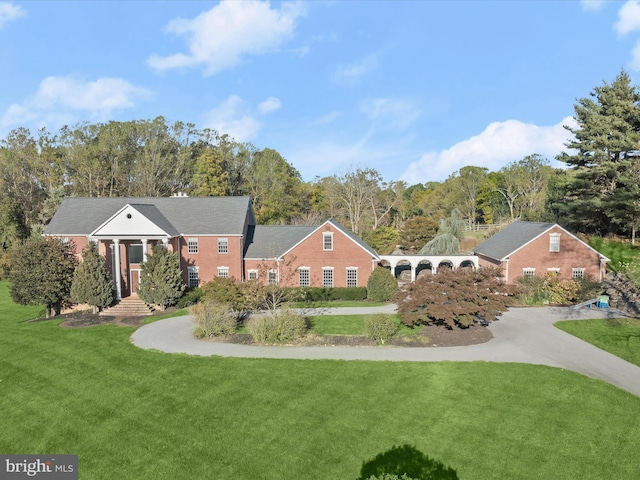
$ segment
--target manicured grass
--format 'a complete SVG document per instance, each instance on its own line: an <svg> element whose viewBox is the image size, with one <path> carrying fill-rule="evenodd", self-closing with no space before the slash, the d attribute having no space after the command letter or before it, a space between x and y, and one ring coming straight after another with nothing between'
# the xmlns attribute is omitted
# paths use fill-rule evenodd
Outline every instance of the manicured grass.
<svg viewBox="0 0 640 480"><path fill-rule="evenodd" d="M365 319L370 315L323 315L321 316L309 316L310 328L312 332L322 335L364 335L364 325ZM398 335L412 335L418 333L422 327L412 329L403 324L397 315L392 314L399 327Z"/></svg>
<svg viewBox="0 0 640 480"><path fill-rule="evenodd" d="M388 303L384 302L356 301L328 301L324 302L292 302L290 305L291 308L298 308L302 309L307 308L323 308L364 307L374 307L388 305Z"/></svg>
<svg viewBox="0 0 640 480"><path fill-rule="evenodd" d="M24 321L46 315L46 309L44 305L32 306L22 306L15 303L11 300L8 281L4 280L0 282L0 318L9 318L18 321Z"/></svg>
<svg viewBox="0 0 640 480"><path fill-rule="evenodd" d="M563 321L555 323L557 327L602 349L638 366L640 366L640 320L633 318L617 318L615 319L599 319L572 321Z"/></svg>
<svg viewBox="0 0 640 480"><path fill-rule="evenodd" d="M0 323L0 453L78 453L80 479L121 479L357 479L362 464L395 446L408 444L456 471L459 479L640 479L640 447L640 399L613 386L567 371L534 365L453 362L431 363L241 359L167 354L140 350L129 342L133 328L110 325L76 329L60 328L57 321L22 323L2 313Z"/></svg>
<svg viewBox="0 0 640 480"><path fill-rule="evenodd" d="M190 314L189 308L182 308L184 309L175 310L168 312L164 314L157 315L153 315L145 318L143 322L145 324L149 324L163 319L176 317Z"/></svg>

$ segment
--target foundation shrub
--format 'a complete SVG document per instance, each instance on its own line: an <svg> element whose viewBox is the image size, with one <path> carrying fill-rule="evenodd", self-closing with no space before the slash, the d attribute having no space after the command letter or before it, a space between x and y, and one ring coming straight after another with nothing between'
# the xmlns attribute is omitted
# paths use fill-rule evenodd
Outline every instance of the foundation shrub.
<svg viewBox="0 0 640 480"><path fill-rule="evenodd" d="M306 318L290 309L283 308L272 313L249 319L246 323L247 329L256 343L278 344L285 343L292 343L304 336L308 329Z"/></svg>
<svg viewBox="0 0 640 480"><path fill-rule="evenodd" d="M191 312L195 319L194 335L198 338L206 338L230 335L236 332L237 328L237 322L235 313L231 307L225 304L222 304L211 301L205 301L191 307Z"/></svg>
<svg viewBox="0 0 640 480"><path fill-rule="evenodd" d="M397 280L388 269L381 267L376 267L369 278L367 285L368 300L376 302L386 302L394 299L398 291L398 284Z"/></svg>
<svg viewBox="0 0 640 480"><path fill-rule="evenodd" d="M203 298L203 290L199 287L193 287L186 290L183 296L177 301L176 307L180 309L188 307L196 304L200 302Z"/></svg>
<svg viewBox="0 0 640 480"><path fill-rule="evenodd" d="M393 337L398 332L399 328L398 324L391 315L381 314L376 314L366 317L364 324L364 332L366 336L377 342L380 346Z"/></svg>
<svg viewBox="0 0 640 480"><path fill-rule="evenodd" d="M291 288L298 293L297 297L299 301L306 302L312 302L335 301L343 300L350 301L359 301L367 299L367 289L364 287L336 287L332 288L314 287Z"/></svg>

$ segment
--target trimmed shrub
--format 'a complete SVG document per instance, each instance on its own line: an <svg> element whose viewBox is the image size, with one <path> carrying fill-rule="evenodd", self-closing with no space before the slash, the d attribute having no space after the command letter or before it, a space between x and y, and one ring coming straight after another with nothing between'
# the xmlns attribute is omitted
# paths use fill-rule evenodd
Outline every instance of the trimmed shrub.
<svg viewBox="0 0 640 480"><path fill-rule="evenodd" d="M376 341L379 345L383 344L395 335L399 331L399 326L391 315L383 314L377 314L366 317L364 324L364 332L366 336Z"/></svg>
<svg viewBox="0 0 640 480"><path fill-rule="evenodd" d="M395 474L385 473L380 475L374 475L370 476L367 480L418 480L407 476L406 474L402 474L402 476L399 476Z"/></svg>
<svg viewBox="0 0 640 480"><path fill-rule="evenodd" d="M182 297L180 298L176 304L176 307L182 309L194 305L198 303L203 299L204 295L203 290L199 287L193 287L187 289Z"/></svg>
<svg viewBox="0 0 640 480"><path fill-rule="evenodd" d="M388 269L381 267L376 267L369 278L367 285L368 299L375 302L387 302L394 299L398 291L398 284L397 280Z"/></svg>
<svg viewBox="0 0 640 480"><path fill-rule="evenodd" d="M270 315L265 315L252 318L246 322L246 327L256 343L267 343L271 344L280 343L290 343L295 341L304 336L308 330L308 326L305 317L289 309L281 309Z"/></svg>
<svg viewBox="0 0 640 480"><path fill-rule="evenodd" d="M297 296L298 300L304 302L320 302L344 300L359 301L367 299L367 289L364 287L336 287L332 288L316 287L293 287L289 290L296 291L300 294Z"/></svg>
<svg viewBox="0 0 640 480"><path fill-rule="evenodd" d="M204 338L230 335L236 332L237 328L237 321L233 311L229 306L209 301L205 301L191 307L191 312L195 319L194 335L199 338Z"/></svg>

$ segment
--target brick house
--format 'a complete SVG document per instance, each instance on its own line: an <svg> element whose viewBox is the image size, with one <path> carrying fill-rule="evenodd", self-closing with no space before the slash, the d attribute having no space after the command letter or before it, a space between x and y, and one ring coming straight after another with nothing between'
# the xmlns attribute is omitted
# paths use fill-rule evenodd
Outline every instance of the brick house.
<svg viewBox="0 0 640 480"><path fill-rule="evenodd" d="M135 294L139 285L141 268L154 243L161 242L169 251L178 252L184 283L192 287L217 277L232 277L242 281L253 279L290 286L365 286L372 271L379 261L376 252L335 220L330 220L318 226L265 226L257 225L249 197L135 197L65 198L43 234L62 238L74 246L77 256L90 241L95 241L112 275L117 299Z"/></svg>
<svg viewBox="0 0 640 480"><path fill-rule="evenodd" d="M474 254L478 256L480 267L485 266L497 267L501 269L506 283L514 283L518 277L542 276L548 272L556 272L562 280L590 277L597 281L603 281L606 273L606 263L610 260L558 224L519 221L513 223L488 239L474 249Z"/></svg>

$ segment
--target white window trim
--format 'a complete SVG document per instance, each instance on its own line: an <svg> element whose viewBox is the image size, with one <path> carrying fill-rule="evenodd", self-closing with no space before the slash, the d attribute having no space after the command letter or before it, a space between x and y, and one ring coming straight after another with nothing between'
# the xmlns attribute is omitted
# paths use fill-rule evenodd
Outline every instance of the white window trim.
<svg viewBox="0 0 640 480"><path fill-rule="evenodd" d="M190 266L186 269L188 270L187 280L189 288L191 288L199 286L200 282L199 273L199 267L195 266ZM191 283L193 273L195 273L196 285L192 285L192 281Z"/></svg>
<svg viewBox="0 0 640 480"><path fill-rule="evenodd" d="M277 285L279 284L278 271L275 269L269 269L267 275L267 283L270 285ZM271 278L271 274L274 274L275 279L272 283L270 276Z"/></svg>
<svg viewBox="0 0 640 480"><path fill-rule="evenodd" d="M530 274L531 274L532 277L535 277L535 268L530 267L527 267L523 268L523 277L526 278L531 278L527 275Z"/></svg>
<svg viewBox="0 0 640 480"><path fill-rule="evenodd" d="M333 251L333 232L323 232L323 251ZM330 243L330 248L327 248L327 243ZM327 242L327 237L329 240L329 242Z"/></svg>
<svg viewBox="0 0 640 480"><path fill-rule="evenodd" d="M561 234L559 233L550 233L549 236L549 252L554 252L552 253L560 252L560 240Z"/></svg>
<svg viewBox="0 0 640 480"><path fill-rule="evenodd" d="M547 268L547 272L551 273L555 273L559 275L560 273L560 268L556 267L549 267L551 268Z"/></svg>
<svg viewBox="0 0 640 480"><path fill-rule="evenodd" d="M248 280L257 280L258 278L258 270L256 269L249 269L247 273L248 275ZM254 275L255 273L255 278L251 278L253 273Z"/></svg>
<svg viewBox="0 0 640 480"><path fill-rule="evenodd" d="M217 269L217 276L220 277L225 278L229 278L229 267L227 266L218 266Z"/></svg>
<svg viewBox="0 0 640 480"><path fill-rule="evenodd" d="M581 280L585 278L585 268L579 267L575 267L577 268L572 268L572 279L575 280ZM580 274L577 277L576 274Z"/></svg>
<svg viewBox="0 0 640 480"><path fill-rule="evenodd" d="M187 238L187 253L190 254L197 254L199 249L198 241L198 237Z"/></svg>

